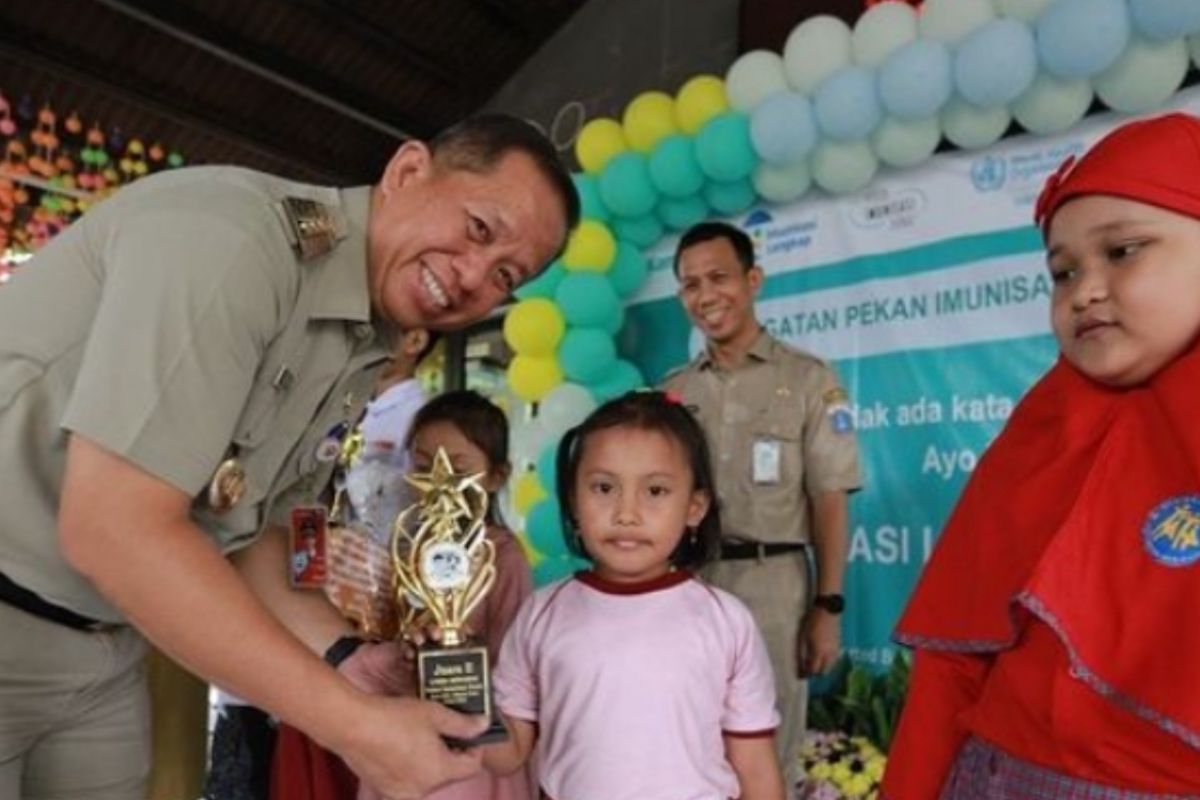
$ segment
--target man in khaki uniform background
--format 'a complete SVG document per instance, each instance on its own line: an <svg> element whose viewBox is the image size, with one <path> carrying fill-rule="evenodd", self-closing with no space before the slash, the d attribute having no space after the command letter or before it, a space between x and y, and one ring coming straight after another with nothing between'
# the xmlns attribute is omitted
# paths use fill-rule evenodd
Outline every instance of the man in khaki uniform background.
<svg viewBox="0 0 1200 800"><path fill-rule="evenodd" d="M352 630L320 594L289 590L286 530L293 509L319 504L332 472L328 443L359 414L402 329L448 330L479 320L556 256L579 215L569 175L541 135L519 119L491 115L466 121L427 143L405 141L375 186L343 190L304 185L240 168L202 167L150 176L115 194L45 246L0 293L0 558L0 797L139 798L143 795L149 738L142 670L143 635L192 671L304 730L343 757L363 779L389 797L408 798L479 769L479 755L449 751L439 736L474 736L484 723L414 699L371 697L370 669L394 655L385 645L360 647L338 673L318 657ZM239 550L236 569L221 554Z"/></svg>
<svg viewBox="0 0 1200 800"><path fill-rule="evenodd" d="M688 316L706 338L706 349L690 363L667 377L664 388L676 392L697 416L709 439L721 508L723 535L721 558L704 573L708 579L746 602L763 632L775 672L782 722L776 739L782 766L791 774L806 724L806 676L828 671L840 653L843 578L848 548L847 493L860 488L857 448L846 395L832 369L816 357L783 344L766 333L756 319L753 304L764 277L755 262L752 241L743 231L724 223L705 222L684 233L677 248L674 267L679 283L679 296ZM807 547L812 547L816 582L811 603Z"/></svg>

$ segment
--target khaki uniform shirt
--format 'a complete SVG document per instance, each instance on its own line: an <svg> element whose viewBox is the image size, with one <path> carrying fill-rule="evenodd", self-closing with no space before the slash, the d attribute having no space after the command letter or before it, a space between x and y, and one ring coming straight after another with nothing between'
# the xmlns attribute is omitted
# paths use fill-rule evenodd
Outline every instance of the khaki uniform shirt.
<svg viewBox="0 0 1200 800"><path fill-rule="evenodd" d="M722 369L706 351L686 366L668 376L663 388L680 393L686 406L695 413L708 436L720 506L724 538L766 543L808 543L810 536L809 496L832 490L856 491L861 485L858 456L847 397L832 369L813 355L791 348L763 332L755 341L743 363L732 369ZM760 462L757 477L755 471L756 449Z"/></svg>
<svg viewBox="0 0 1200 800"><path fill-rule="evenodd" d="M201 167L150 176L97 206L38 253L0 293L0 572L51 602L100 620L121 621L121 615L60 557L56 527L68 431L82 435L193 497L193 516L225 552L250 543L270 521L286 525L292 505L312 503L328 482L333 465L316 458L317 444L339 423L357 417L391 351L392 335L371 321L365 247L370 188L343 190L304 185L239 168ZM340 241L302 259L281 201L288 197L312 200L329 208ZM207 487L219 463L234 454L247 472L246 493L235 507L220 516L207 507Z"/></svg>

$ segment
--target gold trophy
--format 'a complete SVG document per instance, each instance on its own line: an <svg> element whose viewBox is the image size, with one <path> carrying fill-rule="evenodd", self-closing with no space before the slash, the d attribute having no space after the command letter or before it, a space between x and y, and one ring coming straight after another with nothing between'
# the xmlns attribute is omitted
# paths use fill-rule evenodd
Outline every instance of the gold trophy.
<svg viewBox="0 0 1200 800"><path fill-rule="evenodd" d="M418 653L418 688L421 699L434 700L463 713L488 716L492 724L481 736L469 741L447 740L455 746L469 746L504 740L508 733L493 711L489 661L486 648L472 643L465 628L467 619L493 585L496 576L494 544L486 537L488 494L480 482L483 475L456 475L445 451L439 447L429 472L410 475L407 480L422 493L420 500L400 513L393 526L392 559L397 581L396 598L407 627L437 625L442 639L423 646Z"/></svg>

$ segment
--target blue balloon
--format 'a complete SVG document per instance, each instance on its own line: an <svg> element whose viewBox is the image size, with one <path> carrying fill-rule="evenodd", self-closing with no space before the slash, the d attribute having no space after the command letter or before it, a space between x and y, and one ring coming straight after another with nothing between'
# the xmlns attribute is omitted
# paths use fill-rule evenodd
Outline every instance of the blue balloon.
<svg viewBox="0 0 1200 800"><path fill-rule="evenodd" d="M697 160L705 175L714 180L725 181L740 180L751 175L758 162L758 157L752 144L748 117L740 112L726 112L711 119L702 127L695 139L695 151Z"/></svg>
<svg viewBox="0 0 1200 800"><path fill-rule="evenodd" d="M588 389L597 400L602 403L620 396L646 385L644 378L636 366L626 360L618 359L608 372L597 381L586 385Z"/></svg>
<svg viewBox="0 0 1200 800"><path fill-rule="evenodd" d="M1184 37L1200 31L1200 0L1129 0L1133 26L1141 36L1151 41L1162 42Z"/></svg>
<svg viewBox="0 0 1200 800"><path fill-rule="evenodd" d="M557 442L543 448L536 462L536 472L538 480L542 487L553 497L557 491L557 458L558 446Z"/></svg>
<svg viewBox="0 0 1200 800"><path fill-rule="evenodd" d="M724 182L711 182L704 188L704 197L714 210L723 216L731 216L746 210L758 200L756 191L751 180L747 179L738 181Z"/></svg>
<svg viewBox="0 0 1200 800"><path fill-rule="evenodd" d="M557 349L557 356L560 366L571 381L585 384L600 380L618 359L612 334L601 328L570 328Z"/></svg>
<svg viewBox="0 0 1200 800"><path fill-rule="evenodd" d="M819 139L816 119L808 98L796 92L782 91L770 95L753 109L750 120L750 132L753 145L760 158L767 163L779 166L787 166L797 163L809 154Z"/></svg>
<svg viewBox="0 0 1200 800"><path fill-rule="evenodd" d="M944 43L926 39L916 39L893 52L880 67L878 76L880 99L887 112L901 121L924 119L934 115L949 101L953 90L952 63L951 53Z"/></svg>
<svg viewBox="0 0 1200 800"><path fill-rule="evenodd" d="M611 214L601 199L597 179L585 173L578 172L572 174L572 179L579 197L581 206L581 217L598 220L604 222L608 221Z"/></svg>
<svg viewBox="0 0 1200 800"><path fill-rule="evenodd" d="M655 215L649 213L643 216L615 218L612 223L612 229L618 240L624 240L644 249L654 244L663 236L664 230L662 225Z"/></svg>
<svg viewBox="0 0 1200 800"><path fill-rule="evenodd" d="M1091 77L1103 71L1117 61L1129 44L1131 33L1131 25L1125 0L1056 0L1035 22L1035 35L1039 58L1046 71L1058 78L1070 80Z"/></svg>
<svg viewBox="0 0 1200 800"><path fill-rule="evenodd" d="M563 533L560 505L556 496L549 496L538 503L531 509L526 519L526 534L531 545L539 552L547 556L557 556L567 553L566 542Z"/></svg>
<svg viewBox="0 0 1200 800"><path fill-rule="evenodd" d="M629 297L642 285L648 273L648 263L638 248L625 241L618 239L617 244L617 250L616 255L607 275L618 295L623 298Z"/></svg>
<svg viewBox="0 0 1200 800"><path fill-rule="evenodd" d="M1024 23L1012 18L1001 18L990 21L974 31L962 42L955 57L954 70L956 87L964 99L976 106L985 109L1008 105L1024 93L1036 77L1038 66L1036 46L1032 32Z"/></svg>
<svg viewBox="0 0 1200 800"><path fill-rule="evenodd" d="M566 276L567 272L560 260L555 260L541 275L518 288L514 291L514 295L520 300L538 297L553 299L558 286Z"/></svg>
<svg viewBox="0 0 1200 800"><path fill-rule="evenodd" d="M614 320L621 318L621 301L606 274L588 271L570 273L560 284L555 295L555 300L568 324L577 327L598 327L607 328L612 325Z"/></svg>
<svg viewBox="0 0 1200 800"><path fill-rule="evenodd" d="M849 66L840 69L824 80L817 89L814 100L814 108L818 126L830 138L839 141L852 141L864 139L870 135L881 122L883 116L876 83L874 70L861 66Z"/></svg>
<svg viewBox="0 0 1200 800"><path fill-rule="evenodd" d="M684 198L674 199L664 198L659 204L657 212L659 218L667 228L674 230L685 230L695 224L702 221L708 216L709 208L705 200L699 194Z"/></svg>
<svg viewBox="0 0 1200 800"><path fill-rule="evenodd" d="M695 156L693 140L689 136L674 134L661 140L649 157L649 169L651 180L659 192L666 197L673 198L687 197L699 191L704 181L704 175Z"/></svg>
<svg viewBox="0 0 1200 800"><path fill-rule="evenodd" d="M598 183L600 196L605 206L618 215L635 217L647 214L652 211L658 200L657 193L651 181L646 159L641 153L627 151L612 158L602 171Z"/></svg>

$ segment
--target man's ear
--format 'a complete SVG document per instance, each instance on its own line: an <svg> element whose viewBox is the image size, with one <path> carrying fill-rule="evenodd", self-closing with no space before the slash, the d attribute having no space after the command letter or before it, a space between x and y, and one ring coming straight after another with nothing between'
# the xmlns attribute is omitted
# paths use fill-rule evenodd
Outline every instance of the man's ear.
<svg viewBox="0 0 1200 800"><path fill-rule="evenodd" d="M425 143L411 138L400 146L386 166L380 182L380 191L387 198L414 180L427 179L433 170L433 154Z"/></svg>
<svg viewBox="0 0 1200 800"><path fill-rule="evenodd" d="M764 273L761 267L756 264L747 271L747 277L752 293L756 295L762 286L764 279Z"/></svg>

